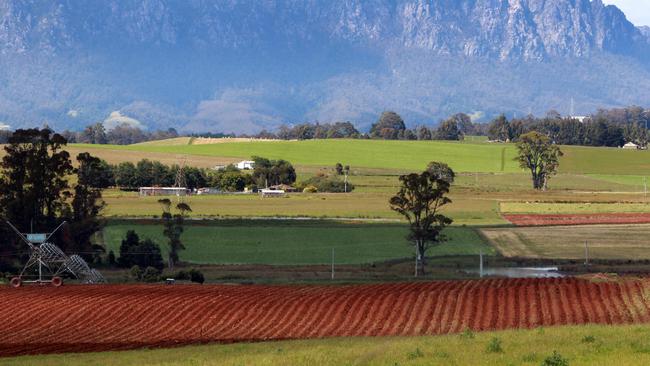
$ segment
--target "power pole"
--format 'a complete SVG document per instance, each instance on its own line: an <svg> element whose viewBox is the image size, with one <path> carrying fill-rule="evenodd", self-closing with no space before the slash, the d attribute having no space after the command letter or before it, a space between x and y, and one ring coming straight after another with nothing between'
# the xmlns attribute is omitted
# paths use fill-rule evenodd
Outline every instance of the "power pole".
<svg viewBox="0 0 650 366"><path fill-rule="evenodd" d="M589 264L589 254L588 243L585 239L585 265L588 266Z"/></svg>
<svg viewBox="0 0 650 366"><path fill-rule="evenodd" d="M480 278L483 278L484 274L483 267L483 252L481 248L479 255L480 260L479 267L479 272Z"/></svg>
<svg viewBox="0 0 650 366"><path fill-rule="evenodd" d="M331 280L334 280L335 276L334 263L334 255L335 253L334 248L332 248L331 253Z"/></svg>

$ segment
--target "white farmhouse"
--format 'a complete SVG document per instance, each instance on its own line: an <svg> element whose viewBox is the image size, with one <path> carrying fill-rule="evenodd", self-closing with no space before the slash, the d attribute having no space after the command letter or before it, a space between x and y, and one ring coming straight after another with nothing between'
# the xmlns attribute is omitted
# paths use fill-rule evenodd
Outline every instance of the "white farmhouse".
<svg viewBox="0 0 650 366"><path fill-rule="evenodd" d="M253 161L242 161L236 164L237 168L241 170L249 170L254 169L255 162Z"/></svg>

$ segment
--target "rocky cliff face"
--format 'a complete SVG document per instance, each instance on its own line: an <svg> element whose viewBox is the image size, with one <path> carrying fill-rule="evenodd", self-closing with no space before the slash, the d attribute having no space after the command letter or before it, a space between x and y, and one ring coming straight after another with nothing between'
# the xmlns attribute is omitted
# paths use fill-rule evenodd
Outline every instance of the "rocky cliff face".
<svg viewBox="0 0 650 366"><path fill-rule="evenodd" d="M0 67L0 118L16 126L43 119L71 127L80 123L69 111L85 110L85 118L97 119L113 110L130 110L134 104L141 118L174 114L178 117L163 120L169 125L185 119L189 128L222 128L209 122L197 122L197 117L211 114L200 110L203 101L216 95L245 105L234 108L230 100L226 110L248 120L251 129L289 119L322 118L363 119L384 108L389 97L378 96L379 101L357 101L353 106L339 99L355 97L341 85L354 78L385 76L397 81L415 69L445 75L447 58L463 58L455 63L482 61L502 63L498 67L512 67L513 74L540 62L565 64L580 60L587 68L593 57L616 57L632 63L640 70L647 70L650 45L650 30L633 26L618 8L604 5L600 0L293 0L262 1L228 0L116 0L96 1L74 0L8 0L0 2ZM447 90L454 96L407 96L413 105L406 113L419 110L420 121L428 112L437 117L451 109L491 112L498 107L498 101L471 101L467 91ZM596 100L609 100L609 104L633 102L646 95L625 100L599 95L574 97L594 105ZM407 95L412 91L440 85L401 85L400 93ZM526 107L541 110L553 107L548 99L541 103ZM278 89L290 88L289 100L277 99ZM420 111L433 100L440 104L434 110ZM396 99L391 106L398 109L403 100ZM503 110L523 108L518 106L503 106ZM529 91L533 94L545 94L547 90ZM432 77L430 83L440 82L440 78ZM34 72L46 76L35 79ZM410 65L402 70L397 65ZM609 75L606 82L617 78ZM353 107L356 112L345 115Z"/></svg>
<svg viewBox="0 0 650 366"><path fill-rule="evenodd" d="M3 52L24 52L30 50L51 51L95 47L101 42L116 46L181 47L216 49L252 48L261 46L282 48L302 43L356 41L365 45L420 48L446 54L539 60L552 56L582 56L597 51L632 53L647 43L640 30L627 21L624 14L614 6L606 6L599 0L375 0L368 1L356 0L309 1L287 0L255 2L236 0L225 1L123 0L104 1L62 0L47 2L31 0L9 0L0 4L0 39Z"/></svg>

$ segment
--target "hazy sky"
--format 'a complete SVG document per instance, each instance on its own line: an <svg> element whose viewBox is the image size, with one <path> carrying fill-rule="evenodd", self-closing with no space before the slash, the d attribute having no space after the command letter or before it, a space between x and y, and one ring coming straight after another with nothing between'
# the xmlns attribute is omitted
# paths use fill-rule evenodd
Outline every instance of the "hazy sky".
<svg viewBox="0 0 650 366"><path fill-rule="evenodd" d="M641 25L645 25L650 26L650 0L604 0L603 2L607 4L612 4L618 6L626 15L629 20L637 26Z"/></svg>

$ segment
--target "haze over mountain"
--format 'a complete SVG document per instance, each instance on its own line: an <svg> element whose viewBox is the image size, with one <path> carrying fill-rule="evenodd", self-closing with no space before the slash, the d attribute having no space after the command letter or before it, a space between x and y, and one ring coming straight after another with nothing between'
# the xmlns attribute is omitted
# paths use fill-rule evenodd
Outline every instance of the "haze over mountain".
<svg viewBox="0 0 650 366"><path fill-rule="evenodd" d="M483 120L502 112L512 114L543 113L551 108L568 115L573 101L574 114L584 114L601 107L650 104L650 28L635 27L617 7L604 5L600 0L383 0L280 1L124 0L89 1L81 0L7 0L0 3L0 121L13 127L38 126L45 122L56 128L79 128L96 121L139 123L148 128L174 127L180 130L249 133L276 127L282 123L351 121L363 128L373 122L381 111L389 109L399 112L410 126L433 123L452 113L465 112Z"/></svg>

